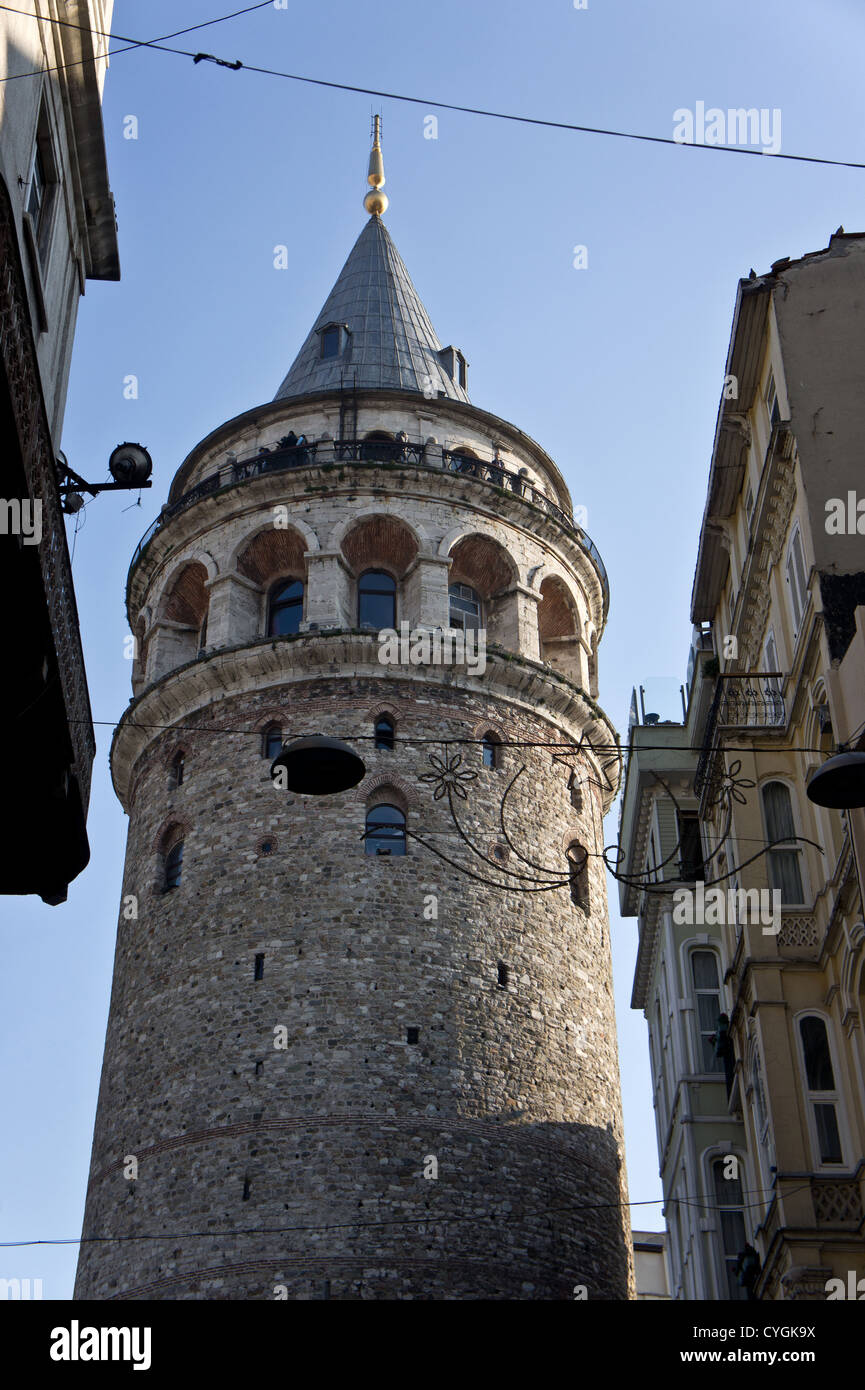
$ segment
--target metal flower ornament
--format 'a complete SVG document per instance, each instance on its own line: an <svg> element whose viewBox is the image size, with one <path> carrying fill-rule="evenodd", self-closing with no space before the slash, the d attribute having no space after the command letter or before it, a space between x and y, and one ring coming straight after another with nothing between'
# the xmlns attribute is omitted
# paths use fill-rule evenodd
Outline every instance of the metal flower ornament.
<svg viewBox="0 0 865 1390"><path fill-rule="evenodd" d="M589 852L569 853L561 865L542 865L528 857L515 842L507 822L508 798L527 768L524 764L510 780L501 799L497 832L500 840L491 854L460 821L460 803L469 803L468 785L477 779L477 773L462 766L462 754L449 752L446 744L441 755L434 753L427 755L432 771L420 774L418 780L431 786L434 801L447 800L451 821L461 841L472 858L468 864L459 862L426 837L405 827L403 832L444 862L467 876L490 886L513 892L539 893L570 887L576 877L583 873L588 861ZM510 855L522 867L509 869L503 861L501 841L506 845ZM554 762L563 755L553 755ZM570 756L577 750L569 749Z"/></svg>
<svg viewBox="0 0 865 1390"><path fill-rule="evenodd" d="M466 769L459 771L463 756L457 753L450 759L445 749L444 759L432 754L428 756L434 771L420 775L419 781L435 784L434 799L439 800L446 795L455 795L466 801L468 795L466 790L460 783L475 780L477 776L476 772Z"/></svg>
<svg viewBox="0 0 865 1390"><path fill-rule="evenodd" d="M501 798L495 831L499 842L489 851L489 830L483 833L483 845L475 826L470 832L459 815L469 802L469 787L477 778L477 773L463 766L462 754L450 752L446 744L440 754L429 754L430 771L421 774L418 780L431 786L434 801L446 801L453 826L469 857L461 863L424 835L405 827L404 833L454 869L484 884L510 892L539 893L571 888L586 868L589 858L601 859L613 878L649 893L669 893L670 879L658 881L668 865L682 861L681 837L664 860L637 874L622 873L621 866L626 854L619 843L591 849L575 845L563 855L563 863L551 865L540 863L523 851L509 826L509 798L528 770L524 763L509 781ZM720 872L720 856L726 851L731 836L734 804L745 806L757 783L741 775L741 760L736 760L726 769L711 807L719 809L721 825L717 843L702 859L706 880L718 885L734 877L777 845L810 844L822 854L822 848L806 836L794 835L767 841L756 853ZM552 764L563 764L568 772L568 790L576 786L604 788L604 783L573 763L582 746L572 745L551 753ZM678 813L682 808L666 780L655 772L655 781L663 788ZM590 797L595 845L601 844L595 798ZM609 775L612 758L600 767L608 791L614 787ZM501 854L502 842L509 850L507 865Z"/></svg>
<svg viewBox="0 0 865 1390"><path fill-rule="evenodd" d="M725 851L732 830L734 802L745 807L748 803L746 792L756 787L756 781L741 776L741 759L735 759L723 775L716 796L709 804L709 809L719 808L721 826L717 843L712 851L704 855L702 860L706 881L716 885L738 876L741 870L751 864L777 846L788 846L796 842L810 845L823 855L822 847L807 837L795 834L766 841L761 848L748 858L736 863L724 873L714 872L717 862ZM619 881L638 888L648 893L669 893L669 882L656 882L657 876L668 864L681 860L681 837L667 858L640 874L626 875L618 871L625 854L620 845L605 848L603 855L604 861L611 874ZM659 773L653 773L654 778L664 789L678 813L681 809L674 793ZM615 854L615 861L610 863L609 854Z"/></svg>

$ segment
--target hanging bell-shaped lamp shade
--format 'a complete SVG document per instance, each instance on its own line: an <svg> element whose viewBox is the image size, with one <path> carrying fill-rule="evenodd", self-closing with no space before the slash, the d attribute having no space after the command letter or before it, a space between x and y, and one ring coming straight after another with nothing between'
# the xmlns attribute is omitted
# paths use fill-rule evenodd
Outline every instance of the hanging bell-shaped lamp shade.
<svg viewBox="0 0 865 1390"><path fill-rule="evenodd" d="M835 809L851 809L865 807L865 752L845 751L838 753L821 766L808 783L806 790L808 798L817 805Z"/></svg>
<svg viewBox="0 0 865 1390"><path fill-rule="evenodd" d="M275 779L279 788L301 795L323 796L338 793L356 786L364 777L366 770L363 760L346 744L334 738L317 735L298 739L285 746L271 765L271 777Z"/></svg>

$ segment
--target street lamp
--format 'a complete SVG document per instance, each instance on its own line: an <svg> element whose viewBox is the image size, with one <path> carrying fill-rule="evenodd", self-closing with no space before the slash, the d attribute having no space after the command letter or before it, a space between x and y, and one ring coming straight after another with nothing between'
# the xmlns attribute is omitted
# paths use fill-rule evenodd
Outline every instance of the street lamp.
<svg viewBox="0 0 865 1390"><path fill-rule="evenodd" d="M827 808L846 810L865 807L865 752L847 751L842 746L838 752L817 770L808 783L806 793L809 799L816 804Z"/></svg>
<svg viewBox="0 0 865 1390"><path fill-rule="evenodd" d="M271 765L271 775L277 788L301 795L323 796L338 793L356 786L364 777L366 770L363 760L346 744L334 738L319 735L298 739L285 746Z"/></svg>

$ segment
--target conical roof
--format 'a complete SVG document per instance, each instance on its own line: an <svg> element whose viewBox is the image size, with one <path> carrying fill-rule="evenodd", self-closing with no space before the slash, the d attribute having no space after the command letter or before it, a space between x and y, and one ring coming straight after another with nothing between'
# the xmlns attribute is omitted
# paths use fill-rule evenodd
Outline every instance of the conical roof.
<svg viewBox="0 0 865 1390"><path fill-rule="evenodd" d="M441 393L452 399L467 402L468 394L448 372L440 355L442 347L401 257L379 216L371 216L360 234L332 290L274 399L281 399L344 387L401 389L419 392L433 400ZM343 325L348 331L340 335L341 350L338 356L322 357L321 329L331 325Z"/></svg>

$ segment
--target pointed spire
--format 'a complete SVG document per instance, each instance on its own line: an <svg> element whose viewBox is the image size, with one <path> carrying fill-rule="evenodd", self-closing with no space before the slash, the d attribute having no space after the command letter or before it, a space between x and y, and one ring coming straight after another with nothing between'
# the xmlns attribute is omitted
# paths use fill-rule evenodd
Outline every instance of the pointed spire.
<svg viewBox="0 0 865 1390"><path fill-rule="evenodd" d="M419 392L428 399L443 397L468 403L468 394L454 374L454 350L443 349L403 262L379 214L373 213L366 223L316 321L274 399L283 399L320 391L339 390L345 387L399 389Z"/></svg>
<svg viewBox="0 0 865 1390"><path fill-rule="evenodd" d="M375 114L373 142L369 163L368 180L370 187L364 198L364 207L371 216L381 216L386 210L389 204L389 199L381 190L385 182L384 166L380 140L381 124L381 117Z"/></svg>

